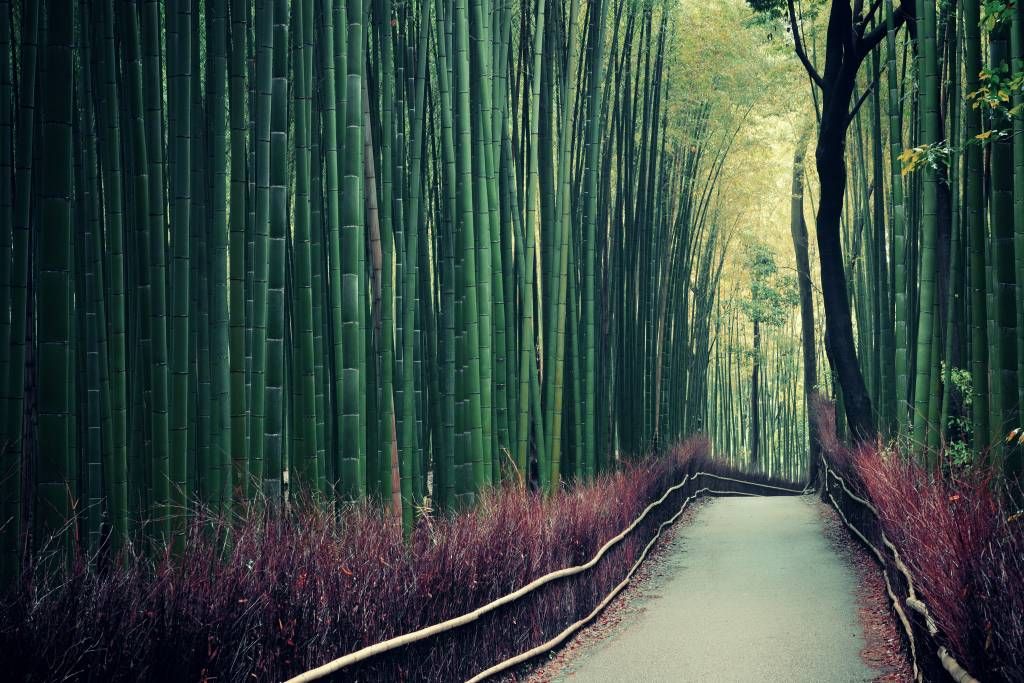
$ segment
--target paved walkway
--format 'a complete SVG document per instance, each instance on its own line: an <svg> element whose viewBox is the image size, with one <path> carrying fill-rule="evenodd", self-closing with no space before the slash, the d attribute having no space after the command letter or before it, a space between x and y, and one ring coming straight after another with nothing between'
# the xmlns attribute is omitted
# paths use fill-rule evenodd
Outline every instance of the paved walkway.
<svg viewBox="0 0 1024 683"><path fill-rule="evenodd" d="M673 542L657 576L632 604L634 608L606 639L585 647L560 677L564 681L735 681L751 682L772 681L830 683L870 681L876 674L861 661L859 653L864 644L855 597L856 577L830 547L822 532L822 523L811 499L798 497L746 498L711 499Z"/></svg>

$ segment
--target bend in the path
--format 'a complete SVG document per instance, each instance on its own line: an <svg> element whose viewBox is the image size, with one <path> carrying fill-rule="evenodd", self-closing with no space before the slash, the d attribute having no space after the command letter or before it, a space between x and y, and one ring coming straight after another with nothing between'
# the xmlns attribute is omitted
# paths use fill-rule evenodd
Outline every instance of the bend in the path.
<svg viewBox="0 0 1024 683"><path fill-rule="evenodd" d="M564 673L567 681L774 681L841 682L868 681L878 675L859 658L864 640L858 617L855 574L833 551L822 533L822 520L810 499L795 497L717 499L704 506L672 544L659 577L636 602L637 609L604 640L584 648Z"/></svg>

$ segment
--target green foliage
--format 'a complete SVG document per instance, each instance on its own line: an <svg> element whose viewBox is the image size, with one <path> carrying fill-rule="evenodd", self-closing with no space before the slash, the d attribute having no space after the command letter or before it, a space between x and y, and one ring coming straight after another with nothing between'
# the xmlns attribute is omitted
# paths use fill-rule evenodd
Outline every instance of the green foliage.
<svg viewBox="0 0 1024 683"><path fill-rule="evenodd" d="M776 42L777 35L782 37L778 43L787 53L788 58L796 62L792 46L794 42L791 23L786 0L745 0L752 12L745 25L758 28L766 32L766 37L769 42ZM807 0L802 2L797 10L797 18L801 33L806 40L816 32L817 20L829 4L824 0Z"/></svg>
<svg viewBox="0 0 1024 683"><path fill-rule="evenodd" d="M770 13L783 11L786 3L781 0L747 0L748 3L755 12L766 12Z"/></svg>
<svg viewBox="0 0 1024 683"><path fill-rule="evenodd" d="M779 273L774 254L771 250L760 244L755 244L750 247L747 263L751 279L750 297L741 301L741 307L751 321L774 327L780 327L788 320L791 311L798 303L798 288L794 277Z"/></svg>
<svg viewBox="0 0 1024 683"><path fill-rule="evenodd" d="M947 444L946 451L947 458L951 464L957 467L965 467L969 465L973 462L973 453L968 443L962 440L957 440ZM961 418L955 418L959 421L965 421ZM955 419L954 418L950 418L951 422Z"/></svg>
<svg viewBox="0 0 1024 683"><path fill-rule="evenodd" d="M753 191L719 200L716 186L749 187L735 181L741 127L752 110L747 93L775 93L775 102L759 102L755 117L794 107L780 82L803 87L792 62L768 51L759 32L742 30L753 14L741 0L715 0L690 14L652 0L628 0L560 6L512 4L339 0L0 1L0 238L0 477L0 588L25 566L24 552L46 544L49 533L86 540L92 557L109 527L114 552L135 542L157 553L172 530L179 541L198 504L215 514L242 514L264 502L273 514L301 496L333 507L366 498L388 505L410 531L418 512L471 504L479 491L506 476L556 492L564 479L585 480L615 467L614 450L641 453L671 442L704 423L712 309L735 211L766 205ZM24 393L26 371L40 391L30 407ZM504 461L515 445L517 473ZM43 74L60 87L36 88ZM765 173L744 167L743 181ZM26 305L36 291L46 306ZM36 246L35 223L48 239Z"/></svg>
<svg viewBox="0 0 1024 683"><path fill-rule="evenodd" d="M988 112L990 127L967 140L965 145L987 145L1010 137L1012 133L1009 127L1010 122L1024 115L1024 105L1013 106L1014 97L1024 93L1024 72L1011 73L1006 62L994 67L984 67L979 74L979 88L965 95L965 100L974 109ZM906 176L927 166L936 169L946 167L953 152L962 152L963 148L950 146L946 140L933 144L923 144L905 149L898 158L901 163L901 174Z"/></svg>
<svg viewBox="0 0 1024 683"><path fill-rule="evenodd" d="M956 435L946 445L946 456L950 463L957 467L964 467L970 465L973 461L974 456L970 444L973 431L971 418L970 418L974 395L971 372L967 369L952 367L949 371L949 380L951 384L951 388L960 398L962 410L950 414L947 419L947 427L949 435ZM944 361L942 365L943 376L946 376Z"/></svg>
<svg viewBox="0 0 1024 683"><path fill-rule="evenodd" d="M788 10L786 0L746 0L748 4L754 12L770 19L785 18L788 22ZM816 18L820 13L822 7L827 4L822 0L813 0L802 4L798 11L798 19L809 20Z"/></svg>
<svg viewBox="0 0 1024 683"><path fill-rule="evenodd" d="M925 144L905 149L898 157L902 164L901 174L905 176L927 165L935 170L948 165L951 149L946 142L932 144Z"/></svg>
<svg viewBox="0 0 1024 683"><path fill-rule="evenodd" d="M1004 23L1010 21L1015 7L1015 2L1003 0L986 0L980 4L980 21L979 26L986 31L993 31Z"/></svg>
<svg viewBox="0 0 1024 683"><path fill-rule="evenodd" d="M1019 72L1011 74L1008 66L1005 62L995 67L984 67L979 74L980 87L976 90L967 94L966 98L974 109L984 108L990 111L990 116L996 121L1004 120L1012 118L1020 114L1020 107L1009 107L1013 96L1024 91L1024 73ZM977 137L982 140L988 137L989 132Z"/></svg>
<svg viewBox="0 0 1024 683"><path fill-rule="evenodd" d="M786 14L786 4L785 0L747 0L748 4L754 12L758 14L760 18L768 21L782 19Z"/></svg>
<svg viewBox="0 0 1024 683"><path fill-rule="evenodd" d="M954 388L961 394L965 406L969 407L973 401L973 395L971 375L969 369L957 368L953 367L950 372L950 379Z"/></svg>

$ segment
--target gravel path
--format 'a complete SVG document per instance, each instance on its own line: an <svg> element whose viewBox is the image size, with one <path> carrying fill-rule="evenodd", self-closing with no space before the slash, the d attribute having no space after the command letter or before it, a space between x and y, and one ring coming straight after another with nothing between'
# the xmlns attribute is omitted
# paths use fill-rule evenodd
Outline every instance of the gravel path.
<svg viewBox="0 0 1024 683"><path fill-rule="evenodd" d="M879 673L866 666L859 654L865 643L858 617L856 574L835 553L822 532L822 520L809 497L717 498L702 507L666 557L661 574L635 603L636 608L603 640L583 648L561 672L559 681L770 681L847 682L872 680Z"/></svg>

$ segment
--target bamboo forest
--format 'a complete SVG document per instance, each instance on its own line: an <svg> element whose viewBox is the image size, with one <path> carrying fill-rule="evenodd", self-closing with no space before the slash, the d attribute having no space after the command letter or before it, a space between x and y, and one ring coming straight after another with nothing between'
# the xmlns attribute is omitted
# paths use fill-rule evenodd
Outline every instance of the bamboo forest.
<svg viewBox="0 0 1024 683"><path fill-rule="evenodd" d="M1007 0L0 0L0 669L13 681L522 681L1024 681L1024 6Z"/></svg>

